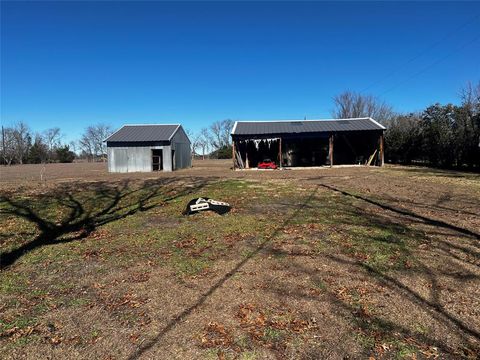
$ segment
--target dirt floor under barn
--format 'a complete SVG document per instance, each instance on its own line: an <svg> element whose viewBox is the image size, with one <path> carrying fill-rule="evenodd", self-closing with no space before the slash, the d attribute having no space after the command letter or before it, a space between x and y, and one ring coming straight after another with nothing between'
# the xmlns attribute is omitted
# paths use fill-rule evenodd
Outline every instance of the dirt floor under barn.
<svg viewBox="0 0 480 360"><path fill-rule="evenodd" d="M0 169L0 242L2 255L0 279L0 350L5 359L71 358L92 359L224 358L228 359L303 358L476 358L480 348L480 176L475 174L397 166L271 171L230 171L231 161L196 161L193 168L170 173L107 174L106 164L61 164L16 166ZM188 217L181 214L187 202L198 195L229 202L234 209L224 217L209 212Z"/></svg>

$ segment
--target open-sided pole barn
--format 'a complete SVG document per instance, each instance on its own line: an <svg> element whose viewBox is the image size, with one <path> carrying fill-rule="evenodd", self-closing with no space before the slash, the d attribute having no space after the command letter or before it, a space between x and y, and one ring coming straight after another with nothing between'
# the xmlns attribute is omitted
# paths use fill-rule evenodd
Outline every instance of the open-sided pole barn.
<svg viewBox="0 0 480 360"><path fill-rule="evenodd" d="M371 118L354 118L352 119L310 120L276 121L237 121L231 133L233 148L232 153L234 169L254 168L261 162L267 159L275 162L280 167L300 167L346 165L373 165L384 166L384 135L385 127Z"/></svg>
<svg viewBox="0 0 480 360"><path fill-rule="evenodd" d="M190 141L187 136L181 125L177 124L173 125L152 125L125 125L106 139L108 159L108 168L109 172L140 172L163 171L171 171L183 168L191 167L191 150Z"/></svg>

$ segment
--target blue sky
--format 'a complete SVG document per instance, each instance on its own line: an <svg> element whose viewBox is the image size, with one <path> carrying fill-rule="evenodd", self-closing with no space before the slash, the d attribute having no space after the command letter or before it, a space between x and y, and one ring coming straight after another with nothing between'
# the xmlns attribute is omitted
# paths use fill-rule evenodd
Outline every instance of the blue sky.
<svg viewBox="0 0 480 360"><path fill-rule="evenodd" d="M102 122L118 127L125 123L180 123L194 131L222 119L285 119L330 117L333 96L348 89L380 96L400 111L415 111L434 103L458 102L458 92L466 81L480 81L480 3L471 2L379 3L346 2L336 3L272 3L197 2L191 3L131 2L1 2L1 121L4 126L23 119L35 132L56 126L62 127L66 142L78 138L87 125Z"/></svg>

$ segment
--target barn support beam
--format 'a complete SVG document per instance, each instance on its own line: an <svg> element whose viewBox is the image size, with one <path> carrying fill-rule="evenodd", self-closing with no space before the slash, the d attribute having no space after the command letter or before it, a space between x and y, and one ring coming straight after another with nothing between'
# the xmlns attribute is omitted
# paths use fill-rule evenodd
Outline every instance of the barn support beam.
<svg viewBox="0 0 480 360"><path fill-rule="evenodd" d="M233 166L233 170L237 169L236 168L236 157L235 153L236 155L235 148L235 142L232 138L232 154Z"/></svg>
<svg viewBox="0 0 480 360"><path fill-rule="evenodd" d="M383 130L382 132L379 139L379 158L380 156L379 162L379 166L384 166L384 137Z"/></svg>
<svg viewBox="0 0 480 360"><path fill-rule="evenodd" d="M282 148L282 138L279 138L279 167L282 168L283 161Z"/></svg>
<svg viewBox="0 0 480 360"><path fill-rule="evenodd" d="M333 134L331 134L329 138L329 159L330 167L334 166L333 165L333 159L334 143Z"/></svg>

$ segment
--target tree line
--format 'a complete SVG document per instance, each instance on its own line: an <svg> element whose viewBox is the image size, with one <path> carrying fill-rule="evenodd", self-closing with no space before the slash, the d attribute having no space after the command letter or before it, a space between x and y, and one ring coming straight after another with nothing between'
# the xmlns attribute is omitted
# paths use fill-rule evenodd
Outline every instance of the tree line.
<svg viewBox="0 0 480 360"><path fill-rule="evenodd" d="M381 123L387 128L385 135L385 161L392 163L409 165L413 164L444 168L461 168L480 171L480 81L475 85L470 83L461 90L459 96L459 104L435 104L417 112L404 114L395 112L393 107L374 97L352 92L344 92L334 98L335 108L332 115L336 118L364 117L369 116Z"/></svg>
<svg viewBox="0 0 480 360"><path fill-rule="evenodd" d="M64 136L58 127L50 128L42 132L33 133L26 122L21 121L9 127L2 126L2 131L0 141L0 163L6 165L35 163L47 163L56 162L67 163L72 162L77 158L84 159L88 161L106 160L106 144L102 141L112 132L110 126L103 124L99 124L87 127L81 137L78 141L72 141L67 144L63 140Z"/></svg>
<svg viewBox="0 0 480 360"><path fill-rule="evenodd" d="M341 93L333 98L334 108L331 115L335 118L371 117L386 126L385 139L385 158L387 162L401 164L415 164L446 168L465 168L480 171L480 81L475 85L469 84L460 91L458 104L434 104L421 111L410 113L397 113L392 106L374 96L348 91ZM1 163L6 165L32 163L61 162L71 162L76 158L84 159L88 161L106 161L106 145L104 141L112 132L112 127L101 123L87 127L78 141L73 141L67 144L62 141L64 136L58 127L48 129L40 133L33 133L25 122L19 122L10 127L2 127L2 139L0 139ZM186 130L192 144L192 157L231 158L231 139L230 135L234 122L231 118L214 122L196 133Z"/></svg>
<svg viewBox="0 0 480 360"><path fill-rule="evenodd" d="M15 164L34 163L51 162L55 161L66 162L72 162L76 155L71 151L68 145L62 144L60 140L62 136L59 127L49 129L41 133L32 134L28 125L24 122L19 122L11 127L2 127L2 132L0 141L1 159L3 164L10 165Z"/></svg>

